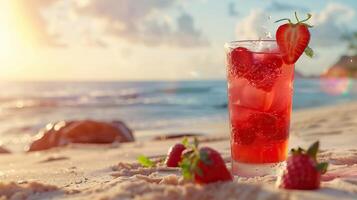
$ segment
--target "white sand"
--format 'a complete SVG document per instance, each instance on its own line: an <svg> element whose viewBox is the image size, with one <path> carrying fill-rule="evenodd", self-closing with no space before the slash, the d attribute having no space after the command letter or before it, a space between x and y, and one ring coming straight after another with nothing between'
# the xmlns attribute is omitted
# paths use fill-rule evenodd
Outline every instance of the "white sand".
<svg viewBox="0 0 357 200"><path fill-rule="evenodd" d="M72 145L65 148L59 148L41 152L13 154L0 154L0 177L2 181L0 188L0 197L16 199L23 199L23 197L30 199L61 199L65 198L72 199L341 199L357 199L357 103L350 103L345 105L301 111L294 113L291 133L290 146L307 145L318 139L321 141L323 151L319 158L331 162L330 171L324 177L321 190L313 191L290 191L277 189L274 184L276 178L271 176L262 177L251 179L241 178L231 183L219 183L202 186L181 182L179 175L179 171L175 169L160 168L154 169L143 169L134 164L137 156L143 154L156 158L164 157L169 146L180 140L175 140L106 145ZM230 153L228 130L226 124L213 124L206 126L201 130L217 130L217 133L208 137L201 137L202 145L210 146L220 151L227 162L229 161ZM195 126L193 130L200 130Z"/></svg>

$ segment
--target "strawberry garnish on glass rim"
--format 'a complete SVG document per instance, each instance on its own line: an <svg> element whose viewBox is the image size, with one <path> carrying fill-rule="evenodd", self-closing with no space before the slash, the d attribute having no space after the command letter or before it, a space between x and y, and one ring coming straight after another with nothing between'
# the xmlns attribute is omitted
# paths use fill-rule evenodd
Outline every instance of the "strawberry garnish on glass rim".
<svg viewBox="0 0 357 200"><path fill-rule="evenodd" d="M307 14L307 18L301 21L298 17L295 11L295 18L297 22L293 23L289 18L280 19L275 22L288 21L288 23L281 25L278 29L276 33L276 39L280 50L282 54L283 61L287 64L294 64L304 52L308 57L313 57L313 50L308 46L310 39L310 35L309 28L312 28L312 25L306 23L312 16L311 14Z"/></svg>

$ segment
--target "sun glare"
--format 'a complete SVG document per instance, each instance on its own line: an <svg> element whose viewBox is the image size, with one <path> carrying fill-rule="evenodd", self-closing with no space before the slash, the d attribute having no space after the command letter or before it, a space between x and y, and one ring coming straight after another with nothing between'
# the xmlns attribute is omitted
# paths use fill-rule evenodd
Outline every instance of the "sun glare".
<svg viewBox="0 0 357 200"><path fill-rule="evenodd" d="M12 52L14 49L16 41L15 38L14 33L12 29L13 24L11 22L11 7L3 1L0 5L0 55L1 57L8 56L10 52Z"/></svg>
<svg viewBox="0 0 357 200"><path fill-rule="evenodd" d="M12 35L10 31L1 27L0 28L0 52L1 56L7 55L14 50L14 43Z"/></svg>

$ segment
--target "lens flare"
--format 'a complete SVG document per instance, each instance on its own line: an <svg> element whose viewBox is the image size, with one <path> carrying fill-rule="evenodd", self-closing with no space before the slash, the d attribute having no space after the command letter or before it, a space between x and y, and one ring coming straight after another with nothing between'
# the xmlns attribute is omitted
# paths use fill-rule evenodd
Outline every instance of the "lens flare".
<svg viewBox="0 0 357 200"><path fill-rule="evenodd" d="M326 71L320 80L320 86L322 90L326 93L330 95L338 96L343 95L348 95L352 87L352 79L348 78L350 74L349 73L345 68L337 66L333 67Z"/></svg>
<svg viewBox="0 0 357 200"><path fill-rule="evenodd" d="M330 95L337 96L344 95L348 95L351 87L352 86L352 82L351 79L347 78L322 78L320 81L320 85L322 90L326 93Z"/></svg>

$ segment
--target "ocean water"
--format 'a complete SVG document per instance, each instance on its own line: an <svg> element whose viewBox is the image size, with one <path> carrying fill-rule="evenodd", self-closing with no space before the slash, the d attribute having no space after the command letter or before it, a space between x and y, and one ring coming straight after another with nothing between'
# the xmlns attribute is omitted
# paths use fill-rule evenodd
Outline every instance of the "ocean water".
<svg viewBox="0 0 357 200"><path fill-rule="evenodd" d="M62 120L80 119L123 120L132 130L142 130L165 129L171 127L180 127L192 124L222 121L227 121L227 106L226 81L194 81L148 82L4 82L0 83L0 142L4 145L18 145L30 142L40 128L44 127L47 123ZM357 81L345 79L332 80L306 79L297 79L295 82L294 109L298 109L342 103L357 99Z"/></svg>

